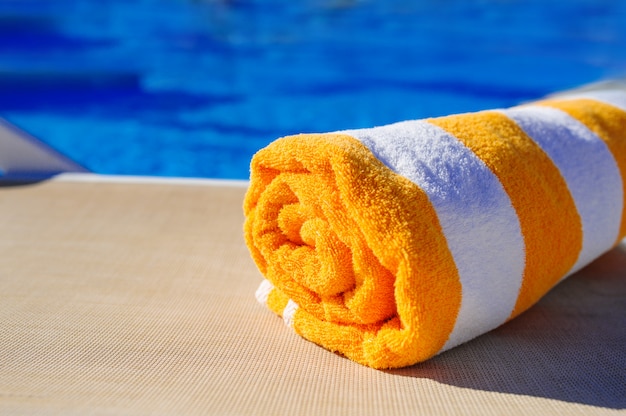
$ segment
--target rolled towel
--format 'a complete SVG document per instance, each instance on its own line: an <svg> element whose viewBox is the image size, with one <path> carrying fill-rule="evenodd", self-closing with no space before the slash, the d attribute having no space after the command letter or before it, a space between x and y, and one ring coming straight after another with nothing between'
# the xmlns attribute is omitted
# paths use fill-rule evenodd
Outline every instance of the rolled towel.
<svg viewBox="0 0 626 416"><path fill-rule="evenodd" d="M250 185L244 203L246 244L265 279L257 291L257 299L281 316L300 336L362 364L376 368L393 368L415 364L493 329L515 317L533 305L556 284L616 245L626 234L624 202L626 170L626 90L586 92L505 109L402 122L380 127L323 134L296 135L279 139L257 153L252 160Z"/></svg>

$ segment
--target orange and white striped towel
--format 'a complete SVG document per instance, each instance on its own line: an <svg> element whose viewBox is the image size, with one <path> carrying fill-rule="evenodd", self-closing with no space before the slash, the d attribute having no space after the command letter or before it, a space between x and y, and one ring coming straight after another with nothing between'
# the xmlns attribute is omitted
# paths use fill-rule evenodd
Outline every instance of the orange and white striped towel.
<svg viewBox="0 0 626 416"><path fill-rule="evenodd" d="M624 202L626 173L626 91L602 91L543 101L512 108L398 123L387 126L335 133L299 135L279 139L257 153L251 163L251 181L244 205L246 242L257 265L266 278L257 291L257 299L281 316L300 336L373 368L401 367L420 362L503 324L530 307L563 278L575 272L617 244L626 234Z"/></svg>

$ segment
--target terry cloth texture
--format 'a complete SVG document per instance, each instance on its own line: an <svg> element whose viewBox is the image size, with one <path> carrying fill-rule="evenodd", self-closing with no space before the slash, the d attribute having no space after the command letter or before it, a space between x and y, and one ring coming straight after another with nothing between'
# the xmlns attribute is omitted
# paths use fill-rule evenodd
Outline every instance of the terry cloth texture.
<svg viewBox="0 0 626 416"><path fill-rule="evenodd" d="M292 136L277 140L254 156L251 166L251 180L244 204L246 241L255 262L266 279L257 290L257 299L282 317L301 336L364 365L382 369L412 365L494 329L528 309L560 281L616 245L626 234L624 202L626 170L626 92L602 92L548 100L512 108L403 122L377 128Z"/></svg>

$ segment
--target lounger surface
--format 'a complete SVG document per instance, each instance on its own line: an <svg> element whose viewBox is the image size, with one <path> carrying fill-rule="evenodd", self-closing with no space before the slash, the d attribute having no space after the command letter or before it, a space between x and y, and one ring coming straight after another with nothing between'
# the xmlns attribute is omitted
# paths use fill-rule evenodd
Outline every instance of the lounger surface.
<svg viewBox="0 0 626 416"><path fill-rule="evenodd" d="M522 316L489 333L421 364L393 371L376 371L329 352L295 335L253 298L260 276L244 245L242 203L246 188L242 184L207 181L124 180L97 176L63 175L58 178L29 185L0 187L0 414L204 414L380 415L385 414L474 415L623 414L626 404L626 245L622 244L560 284Z"/></svg>

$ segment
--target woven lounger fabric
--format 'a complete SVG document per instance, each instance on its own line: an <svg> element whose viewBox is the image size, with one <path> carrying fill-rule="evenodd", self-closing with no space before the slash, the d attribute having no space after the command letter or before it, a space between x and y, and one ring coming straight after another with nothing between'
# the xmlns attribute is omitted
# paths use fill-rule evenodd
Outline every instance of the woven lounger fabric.
<svg viewBox="0 0 626 416"><path fill-rule="evenodd" d="M624 202L626 170L626 92L604 91L568 98L547 100L512 108L398 123L387 126L334 133L291 136L277 140L257 153L251 163L251 181L244 205L246 242L257 265L266 278L257 291L257 298L280 316L301 336L360 363L379 369L413 365L497 327L529 308L563 278L576 271L616 245L626 234Z"/></svg>

